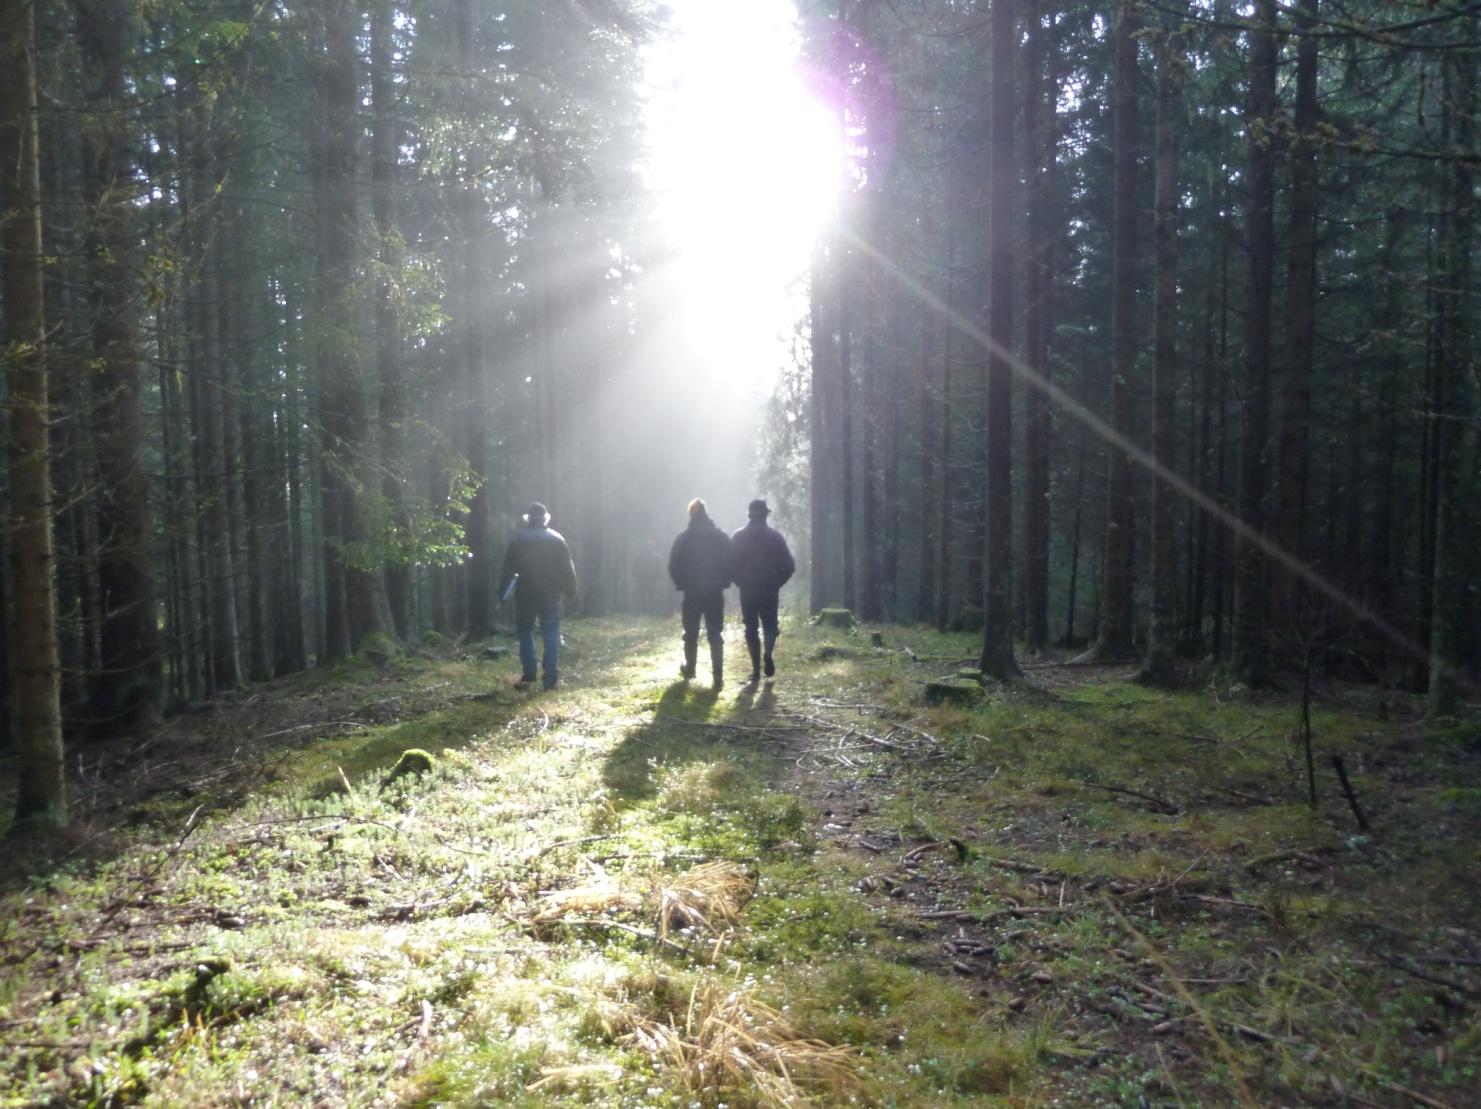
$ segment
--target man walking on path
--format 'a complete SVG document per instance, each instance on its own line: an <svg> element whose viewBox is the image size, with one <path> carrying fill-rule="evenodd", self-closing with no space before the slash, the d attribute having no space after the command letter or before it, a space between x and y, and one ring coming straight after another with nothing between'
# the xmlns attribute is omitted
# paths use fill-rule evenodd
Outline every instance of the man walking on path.
<svg viewBox="0 0 1481 1109"><path fill-rule="evenodd" d="M523 518L525 526L516 531L508 546L501 575L500 596L506 595L511 585L515 588L516 619L522 674L519 687L526 688L537 679L533 628L539 621L543 643L543 687L548 690L557 685L561 605L562 596L574 597L578 586L574 566L565 538L547 526L549 515L545 506L537 502L530 505Z"/></svg>
<svg viewBox="0 0 1481 1109"><path fill-rule="evenodd" d="M773 651L779 632L778 620L779 590L795 572L795 561L783 536L765 523L770 511L764 499L755 499L748 506L748 523L732 535L733 579L739 587L745 636L752 666L749 683L754 684L760 680L763 658L761 637L758 633L758 623L764 634L764 670L768 679L775 674Z"/></svg>
<svg viewBox="0 0 1481 1109"><path fill-rule="evenodd" d="M676 588L683 593L681 609L684 655L681 675L690 680L695 676L700 621L702 616L710 649L714 690L723 686L723 634L724 589L731 583L731 540L712 521L702 500L696 498L689 503L689 525L673 542L668 563L669 574Z"/></svg>

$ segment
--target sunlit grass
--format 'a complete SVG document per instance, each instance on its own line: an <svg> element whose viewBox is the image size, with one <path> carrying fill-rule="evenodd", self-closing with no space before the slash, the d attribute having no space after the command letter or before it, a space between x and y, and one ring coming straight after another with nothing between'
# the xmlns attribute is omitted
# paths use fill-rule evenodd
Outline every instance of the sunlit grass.
<svg viewBox="0 0 1481 1109"><path fill-rule="evenodd" d="M1382 760L1421 757L1384 722L1329 708L1317 717L1319 740L1350 751L1358 783L1387 826L1381 853L1359 839L1331 789L1313 811L1293 774L1290 704L1153 694L1134 686L990 688L975 707L926 708L920 685L970 646L970 637L888 629L878 649L869 636L789 628L785 672L769 693L680 683L673 627L575 621L571 684L550 695L514 695L512 665L473 658L404 662L339 688L362 711L422 695L416 713L252 757L281 769L243 801L208 810L175 852L181 820L126 831L128 850L44 875L4 898L0 939L21 955L0 983L0 1015L33 1042L89 1039L86 1050L27 1050L27 1066L0 1078L7 1099L222 1101L261 1095L358 1103L679 1105L848 1096L894 1104L1168 1101L1228 1103L1234 1071L1198 1035L1163 966L1186 978L1243 1070L1274 1100L1318 1096L1311 1057L1381 1098L1384 1082L1462 1084L1481 1053L1471 1018L1450 1012L1421 978L1358 970L1370 923L1402 903L1416 933L1460 917L1477 785L1457 741L1397 805L1383 796ZM430 774L382 784L404 744L434 751ZM797 1057L792 1093L765 1060ZM1115 914L1129 917L1163 962L1149 960ZM1257 1041L1227 1031L1237 1024L1280 1039ZM1156 1043L1186 1051L1157 1063ZM718 1050L734 1064L699 1066Z"/></svg>

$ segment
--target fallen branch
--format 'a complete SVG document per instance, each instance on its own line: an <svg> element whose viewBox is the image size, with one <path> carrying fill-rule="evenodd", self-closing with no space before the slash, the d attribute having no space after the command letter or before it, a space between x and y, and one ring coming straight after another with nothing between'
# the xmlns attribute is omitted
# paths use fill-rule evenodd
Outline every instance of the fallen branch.
<svg viewBox="0 0 1481 1109"><path fill-rule="evenodd" d="M620 833L609 833L607 834L599 834L559 841L548 844L532 854L526 856L526 861L532 860L564 847L575 846L617 838L622 834Z"/></svg>
<svg viewBox="0 0 1481 1109"><path fill-rule="evenodd" d="M1106 785L1088 781L1080 781L1081 785L1114 793L1132 796L1142 799L1148 802L1165 815L1178 815L1181 810L1174 804L1162 798L1144 792L1118 786Z"/></svg>
<svg viewBox="0 0 1481 1109"><path fill-rule="evenodd" d="M945 848L948 844L943 841L930 841L911 850L901 857L901 864L906 865L917 860L928 851Z"/></svg>
<svg viewBox="0 0 1481 1109"><path fill-rule="evenodd" d="M1263 866L1288 861L1298 861L1310 866L1318 866L1322 865L1319 859L1310 853L1299 849L1283 849L1252 858L1244 864L1244 869L1252 873Z"/></svg>
<svg viewBox="0 0 1481 1109"><path fill-rule="evenodd" d="M1357 797L1349 779L1344 763L1340 755L1333 754L1330 761L1338 775L1344 795L1353 813L1360 830L1366 832L1371 830L1370 825L1358 801Z"/></svg>
<svg viewBox="0 0 1481 1109"><path fill-rule="evenodd" d="M1236 908L1255 913L1269 919L1273 916L1269 911L1258 905L1237 900L1189 893L1180 895L1186 899L1209 904Z"/></svg>
<svg viewBox="0 0 1481 1109"><path fill-rule="evenodd" d="M265 740L287 735L301 731L317 729L326 729L338 727L351 727L369 730L371 726L352 720L337 720L304 724L257 736L257 740Z"/></svg>
<svg viewBox="0 0 1481 1109"><path fill-rule="evenodd" d="M966 910L927 910L916 914L920 919L943 920L955 920L967 923L985 924L999 919L1018 918L1043 915L1057 915L1077 910L1079 906L1075 904L1063 906L1021 906L1009 907L983 912L974 912Z"/></svg>
<svg viewBox="0 0 1481 1109"><path fill-rule="evenodd" d="M1067 877L1056 871L1034 864L1026 863L979 854L977 858L992 865L1020 873L1030 874L1039 877L1049 877L1062 878Z"/></svg>
<svg viewBox="0 0 1481 1109"><path fill-rule="evenodd" d="M1469 997L1481 997L1481 990L1467 983L1429 972L1415 964L1413 960L1403 957L1391 958L1389 964L1417 978L1455 991Z"/></svg>
<svg viewBox="0 0 1481 1109"><path fill-rule="evenodd" d="M617 929L653 943L664 946L685 955L692 954L688 948L653 931L647 931L619 921L590 918L562 918L553 924Z"/></svg>
<svg viewBox="0 0 1481 1109"><path fill-rule="evenodd" d="M1212 788L1239 798L1261 805L1269 806L1275 804L1273 799L1248 793L1229 787L1216 785Z"/></svg>

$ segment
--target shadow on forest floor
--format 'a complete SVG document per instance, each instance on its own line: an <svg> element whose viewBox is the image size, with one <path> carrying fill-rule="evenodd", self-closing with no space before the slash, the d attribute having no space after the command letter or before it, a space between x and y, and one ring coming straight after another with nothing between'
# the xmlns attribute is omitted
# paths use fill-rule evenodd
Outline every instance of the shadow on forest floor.
<svg viewBox="0 0 1481 1109"><path fill-rule="evenodd" d="M0 894L0 1049L20 1063L0 1078L0 1102L268 1099L401 1104L748 1102L762 1083L782 1097L903 1104L1291 1103L1468 1104L1481 1066L1479 892L1469 878L1481 829L1480 731L1470 721L1426 730L1405 696L1324 682L1313 717L1318 805L1310 805L1292 697L1208 688L1163 694L1124 681L1125 670L1037 665L1026 680L954 706L924 706L922 684L972 658L971 637L892 627L867 635L789 627L776 681L711 690L705 680L676 681L669 623L571 620L566 682L553 693L515 693L509 661L428 657L278 682L150 735L75 750L78 805L95 840ZM384 771L405 746L433 751L434 770L387 785ZM1327 759L1341 755L1371 830L1360 831Z"/></svg>

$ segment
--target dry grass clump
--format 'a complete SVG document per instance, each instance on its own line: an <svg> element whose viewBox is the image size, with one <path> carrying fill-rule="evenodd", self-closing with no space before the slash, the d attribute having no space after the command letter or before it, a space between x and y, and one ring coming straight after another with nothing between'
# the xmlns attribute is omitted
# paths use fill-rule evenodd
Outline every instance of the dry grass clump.
<svg viewBox="0 0 1481 1109"><path fill-rule="evenodd" d="M537 925L557 922L572 915L589 916L621 911L635 911L641 908L642 900L638 894L621 888L620 883L603 873L596 880L585 885L550 892L541 896L532 922Z"/></svg>
<svg viewBox="0 0 1481 1109"><path fill-rule="evenodd" d="M526 1091L531 1093L544 1092L552 1094L575 1094L594 1088L614 1088L623 1078L622 1068L616 1064L598 1063L594 1064L578 1064L542 1068L540 1078L526 1087Z"/></svg>
<svg viewBox="0 0 1481 1109"><path fill-rule="evenodd" d="M755 893L756 877L746 868L733 862L719 861L699 865L674 878L659 890L659 928L661 936L666 937L672 929L690 929L716 935L733 927L739 921L741 910Z"/></svg>
<svg viewBox="0 0 1481 1109"><path fill-rule="evenodd" d="M693 989L682 1028L675 1023L644 1022L631 1033L631 1040L671 1074L691 1097L724 1091L732 1101L763 1106L794 1106L810 1095L825 1095L829 1103L840 1103L858 1088L857 1056L851 1049L801 1037L782 1015L743 990L727 990L711 978L702 979Z"/></svg>

